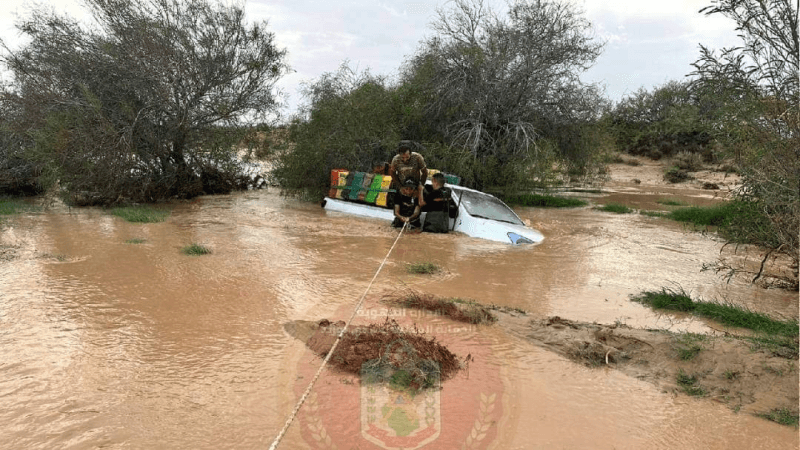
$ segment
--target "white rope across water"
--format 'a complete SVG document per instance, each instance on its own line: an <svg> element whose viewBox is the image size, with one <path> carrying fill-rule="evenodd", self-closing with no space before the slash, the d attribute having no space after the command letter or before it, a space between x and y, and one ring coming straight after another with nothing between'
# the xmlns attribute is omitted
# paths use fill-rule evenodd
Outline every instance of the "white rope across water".
<svg viewBox="0 0 800 450"><path fill-rule="evenodd" d="M277 436L268 450L275 450L282 439L305 401L310 393L319 376L331 357L345 332L361 306L366 296L399 240L406 228L407 224L405 222L397 237L373 277L364 293L363 293L351 315L345 324L331 348L324 359L322 364L309 384L306 390L299 400L286 422L283 428Z"/></svg>

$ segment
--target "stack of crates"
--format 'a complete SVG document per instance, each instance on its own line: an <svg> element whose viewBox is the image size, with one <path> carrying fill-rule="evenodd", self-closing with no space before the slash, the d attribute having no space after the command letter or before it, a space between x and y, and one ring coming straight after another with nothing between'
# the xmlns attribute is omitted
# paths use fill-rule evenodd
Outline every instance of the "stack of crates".
<svg viewBox="0 0 800 450"><path fill-rule="evenodd" d="M384 175L375 174L368 189L369 189L365 198L365 202L369 204L375 204L381 188Z"/></svg>
<svg viewBox="0 0 800 450"><path fill-rule="evenodd" d="M331 172L331 188L328 196L331 198L342 198L342 193L343 189L346 185L346 179L349 173L346 169L333 169Z"/></svg>
<svg viewBox="0 0 800 450"><path fill-rule="evenodd" d="M375 175L375 174L368 173L364 175L364 176L358 196L357 200L361 202L366 202L366 197Z"/></svg>
<svg viewBox="0 0 800 450"><path fill-rule="evenodd" d="M363 172L352 172L342 169L333 169L331 172L331 186L328 197L345 200L362 202L379 206L387 207L388 195L390 192L391 183L392 179L390 175L370 174Z"/></svg>
<svg viewBox="0 0 800 450"><path fill-rule="evenodd" d="M392 176L388 175L370 174L363 172L353 172L343 169L332 169L331 174L331 185L328 196L332 198L366 203L388 208L390 201ZM445 177L445 183L458 186L461 180L458 176L441 172ZM434 169L428 169L428 178L441 171Z"/></svg>
<svg viewBox="0 0 800 450"><path fill-rule="evenodd" d="M364 178L366 174L363 172L354 172L352 180L348 180L349 182L348 184L350 188L348 200L358 200L360 191L361 191Z"/></svg>
<svg viewBox="0 0 800 450"><path fill-rule="evenodd" d="M389 189L391 185L392 177L389 175L384 175L380 186L380 190L375 202L376 205L384 207L387 207L387 204Z"/></svg>

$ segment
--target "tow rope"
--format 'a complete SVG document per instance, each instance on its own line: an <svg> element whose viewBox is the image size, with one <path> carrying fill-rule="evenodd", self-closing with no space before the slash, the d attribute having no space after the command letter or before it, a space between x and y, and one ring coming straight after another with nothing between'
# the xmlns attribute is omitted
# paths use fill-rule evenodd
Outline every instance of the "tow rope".
<svg viewBox="0 0 800 450"><path fill-rule="evenodd" d="M305 401L310 393L319 376L333 354L341 339L363 303L366 296L406 228L409 223L404 223L397 237L358 302L350 317L340 332L315 375L309 384L306 390L299 400L283 427L268 450L275 450L284 436Z"/></svg>

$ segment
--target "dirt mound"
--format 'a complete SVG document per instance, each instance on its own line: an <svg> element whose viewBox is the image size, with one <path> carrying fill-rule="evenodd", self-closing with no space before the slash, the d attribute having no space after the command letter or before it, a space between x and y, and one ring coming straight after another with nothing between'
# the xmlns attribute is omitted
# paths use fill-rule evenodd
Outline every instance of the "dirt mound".
<svg viewBox="0 0 800 450"><path fill-rule="evenodd" d="M589 366L614 368L634 377L651 382L669 392L708 398L726 404L732 409L765 416L776 410L788 411L796 417L798 413L798 359L777 356L769 351L754 348L752 342L732 336L717 336L635 329L622 325L605 325L582 323L555 317L540 320L528 321L501 314L500 325L529 342Z"/></svg>
<svg viewBox="0 0 800 450"><path fill-rule="evenodd" d="M382 300L386 304L427 311L435 315L445 316L457 321L474 324L493 323L498 319L490 312L488 308L475 302L458 299L437 297L430 294L421 293L411 289L407 289L383 297Z"/></svg>
<svg viewBox="0 0 800 450"><path fill-rule="evenodd" d="M430 338L416 330L403 330L395 321L387 319L384 323L365 326L349 326L328 363L340 371L363 376L367 373L372 381L382 381L384 375L393 382L398 380L397 373L402 374L402 384L407 387L420 388L433 386L435 380L443 381L451 377L462 368L469 358L463 362L434 338ZM312 351L321 356L326 356L346 323L342 321L334 322L324 319L317 322L296 321L286 324L285 328L289 334L304 342Z"/></svg>

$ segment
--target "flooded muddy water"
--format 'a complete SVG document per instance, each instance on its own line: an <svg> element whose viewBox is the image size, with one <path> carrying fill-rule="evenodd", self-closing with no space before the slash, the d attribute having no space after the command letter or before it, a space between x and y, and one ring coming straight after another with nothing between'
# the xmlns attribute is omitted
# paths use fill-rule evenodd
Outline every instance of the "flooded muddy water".
<svg viewBox="0 0 800 450"><path fill-rule="evenodd" d="M55 208L6 220L0 227L0 244L5 250L0 275L0 449L96 448L243 449L268 448L322 361L283 328L294 320L347 319L398 234L387 223L326 212L314 204L299 204L266 190L203 198L171 206L171 216L163 223L131 224L97 209ZM403 234L353 323L368 324L390 317L433 335L461 358L471 354L470 368L425 397L408 398L360 385L358 380L326 369L278 448L433 448L550 449L554 448L769 449L798 447L798 431L708 401L660 391L653 385L604 368L588 368L520 340L496 326L466 326L435 315L386 308L380 296L404 288L524 309L534 318L557 316L583 321L714 333L709 323L659 314L629 300L629 295L664 287L680 287L696 297L729 301L778 316L797 317L797 293L759 289L737 279L727 283L712 272L700 272L703 262L714 262L723 242L664 219L635 215L617 215L586 208L555 210L522 207L517 213L545 235L545 241L536 247L518 248L458 235ZM445 270L432 276L408 274L406 263L434 262ZM180 249L194 242L211 248L210 256L185 256ZM377 404L383 420L374 417Z"/></svg>

